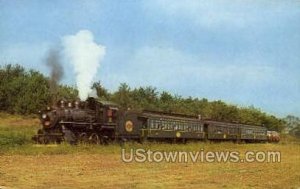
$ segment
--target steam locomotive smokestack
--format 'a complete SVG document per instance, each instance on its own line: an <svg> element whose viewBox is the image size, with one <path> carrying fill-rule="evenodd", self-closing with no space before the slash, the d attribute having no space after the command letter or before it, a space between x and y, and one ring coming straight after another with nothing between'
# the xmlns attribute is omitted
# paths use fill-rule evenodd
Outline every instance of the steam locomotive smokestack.
<svg viewBox="0 0 300 189"><path fill-rule="evenodd" d="M64 72L63 67L60 60L60 55L59 50L55 49L50 49L48 52L46 59L46 64L50 69L50 79L49 83L50 87L50 91L53 104L56 100L57 102L58 84L61 79L62 79Z"/></svg>
<svg viewBox="0 0 300 189"><path fill-rule="evenodd" d="M92 82L96 74L102 60L105 54L105 47L96 43L95 43L93 35L90 31L86 30L82 30L77 33L78 34L66 36L63 39L64 52L67 58L74 67L74 69L76 76L76 82L79 93L80 100L85 100L88 96L91 91Z"/></svg>

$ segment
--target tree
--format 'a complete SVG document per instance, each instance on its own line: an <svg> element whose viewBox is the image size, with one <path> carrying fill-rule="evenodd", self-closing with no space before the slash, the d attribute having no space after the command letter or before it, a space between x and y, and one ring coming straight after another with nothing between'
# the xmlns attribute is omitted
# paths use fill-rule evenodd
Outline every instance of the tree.
<svg viewBox="0 0 300 189"><path fill-rule="evenodd" d="M6 65L1 71L1 83L0 88L1 110L7 111L11 113L19 113L24 114L35 113L46 104L48 103L49 99L49 90L46 78L40 73L36 71L32 70L27 71L23 68L18 65L14 66L10 65Z"/></svg>
<svg viewBox="0 0 300 189"><path fill-rule="evenodd" d="M131 105L132 100L131 99L131 94L130 96L131 91L130 87L125 83L121 83L119 87L118 91L113 94L112 100L116 102L123 108L128 109L126 108L131 108L130 103Z"/></svg>
<svg viewBox="0 0 300 189"><path fill-rule="evenodd" d="M97 90L97 95L102 99L111 100L117 103L123 108L128 108L140 110L144 109L159 110L167 112L200 115L205 118L223 121L235 121L242 123L260 125L264 125L270 130L282 131L287 124L289 129L292 129L294 134L298 136L299 130L299 118L289 116L283 120L271 115L267 114L252 106L248 107L238 107L234 105L230 105L220 100L211 102L204 98L203 99L193 98L192 97L184 98L178 95L173 95L165 91L160 93L153 87L140 87L132 90L126 83L121 83L117 91L111 94L101 85L100 81L93 83L93 88ZM26 114L35 113L46 106L51 104L51 100L54 94L50 93L49 79L39 72L32 70L27 71L22 66L10 64L0 68L0 110L12 113L17 113ZM73 87L66 85L59 85L56 99L63 98L69 100L75 100L78 96L78 91Z"/></svg>
<svg viewBox="0 0 300 189"><path fill-rule="evenodd" d="M98 82L94 82L92 86L92 89L95 89L97 93L97 96L101 99L103 99L108 100L110 96L110 95L107 90L108 89L106 89L102 86L100 81L96 81Z"/></svg>

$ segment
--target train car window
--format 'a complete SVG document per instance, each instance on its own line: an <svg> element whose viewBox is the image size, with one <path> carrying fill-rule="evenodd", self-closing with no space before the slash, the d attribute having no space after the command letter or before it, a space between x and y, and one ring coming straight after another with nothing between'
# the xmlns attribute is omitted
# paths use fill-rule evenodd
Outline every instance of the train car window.
<svg viewBox="0 0 300 189"><path fill-rule="evenodd" d="M151 119L150 126L151 129L154 129L154 120Z"/></svg>
<svg viewBox="0 0 300 189"><path fill-rule="evenodd" d="M151 120L151 129L155 129L155 124L154 120Z"/></svg>
<svg viewBox="0 0 300 189"><path fill-rule="evenodd" d="M157 129L161 129L161 121L159 120L157 120Z"/></svg>
<svg viewBox="0 0 300 189"><path fill-rule="evenodd" d="M246 134L253 134L253 130L247 129L246 132Z"/></svg>
<svg viewBox="0 0 300 189"><path fill-rule="evenodd" d="M184 130L187 131L188 129L188 123L186 121L184 125Z"/></svg>
<svg viewBox="0 0 300 189"><path fill-rule="evenodd" d="M159 129L160 123L160 121L158 120L156 120L155 128L158 129Z"/></svg>
<svg viewBox="0 0 300 189"><path fill-rule="evenodd" d="M177 128L179 129L183 124L183 121L179 121L178 124Z"/></svg>
<svg viewBox="0 0 300 189"><path fill-rule="evenodd" d="M165 127L165 120L162 120L161 125L162 125L161 128L163 131Z"/></svg>
<svg viewBox="0 0 300 189"><path fill-rule="evenodd" d="M166 124L166 130L169 130L169 126L170 128L169 124L170 125L168 121Z"/></svg>
<svg viewBox="0 0 300 189"><path fill-rule="evenodd" d="M212 130L213 133L216 133L217 132L217 128L215 127L213 127Z"/></svg>
<svg viewBox="0 0 300 189"><path fill-rule="evenodd" d="M191 123L190 126L190 131L195 131L195 128L193 123Z"/></svg>
<svg viewBox="0 0 300 189"><path fill-rule="evenodd" d="M175 131L178 130L178 125L175 125L174 129Z"/></svg>
<svg viewBox="0 0 300 189"><path fill-rule="evenodd" d="M184 123L184 130L187 131L188 129L188 124L186 123Z"/></svg>

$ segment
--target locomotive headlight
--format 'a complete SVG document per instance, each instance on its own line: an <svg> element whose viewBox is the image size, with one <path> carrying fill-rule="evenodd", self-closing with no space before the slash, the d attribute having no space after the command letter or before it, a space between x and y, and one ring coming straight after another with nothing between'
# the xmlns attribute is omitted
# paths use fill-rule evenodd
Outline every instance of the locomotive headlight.
<svg viewBox="0 0 300 189"><path fill-rule="evenodd" d="M45 119L46 119L47 115L46 114L42 114L42 118Z"/></svg>
<svg viewBox="0 0 300 189"><path fill-rule="evenodd" d="M47 126L49 126L51 122L49 121L45 121L44 125Z"/></svg>

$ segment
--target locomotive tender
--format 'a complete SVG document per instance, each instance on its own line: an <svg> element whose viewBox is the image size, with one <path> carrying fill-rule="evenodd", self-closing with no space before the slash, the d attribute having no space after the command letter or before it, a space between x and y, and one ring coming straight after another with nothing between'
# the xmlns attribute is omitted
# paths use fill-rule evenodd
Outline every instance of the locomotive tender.
<svg viewBox="0 0 300 189"><path fill-rule="evenodd" d="M185 142L189 140L231 141L240 142L279 142L279 137L278 133L274 131L270 132L264 127L260 126L232 123L201 119L201 116L195 116L179 114L159 112L155 111L146 111L120 110L117 105L111 102L103 101L90 97L85 101L66 102L62 100L53 108L47 108L47 110L40 112L40 116L42 128L38 130L38 134L33 137L36 142L45 144L53 142L59 143L64 140L71 143L87 143L104 144L113 141L119 141L134 140L142 142L146 140L151 141L172 141Z"/></svg>

